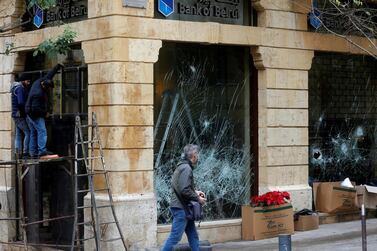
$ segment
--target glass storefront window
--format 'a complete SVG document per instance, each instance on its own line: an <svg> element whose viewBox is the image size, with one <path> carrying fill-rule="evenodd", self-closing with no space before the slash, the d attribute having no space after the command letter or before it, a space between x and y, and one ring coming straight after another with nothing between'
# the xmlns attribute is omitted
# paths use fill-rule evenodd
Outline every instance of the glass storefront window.
<svg viewBox="0 0 377 251"><path fill-rule="evenodd" d="M247 49L234 47L166 43L160 51L159 59L155 66L155 110L154 117L155 188L158 200L158 219L160 223L166 223L170 221L170 214L168 209L172 190L170 184L172 174L180 157L183 148L188 142L200 145L199 162L194 169L194 176L197 189L204 191L207 195L207 205L205 206L206 220L240 217L240 206L248 199L252 177L250 170L250 145L249 64L249 54Z"/></svg>
<svg viewBox="0 0 377 251"><path fill-rule="evenodd" d="M309 133L310 153L309 157L310 177L312 181L338 181L348 177L357 183L375 182L377 161L377 101L376 97L377 87L377 63L372 57L329 53L316 53L309 75Z"/></svg>

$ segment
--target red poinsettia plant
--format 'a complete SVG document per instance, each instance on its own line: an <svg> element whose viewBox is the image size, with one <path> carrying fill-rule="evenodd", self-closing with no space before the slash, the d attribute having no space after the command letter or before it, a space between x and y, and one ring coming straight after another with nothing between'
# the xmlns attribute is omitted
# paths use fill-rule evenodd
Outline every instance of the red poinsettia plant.
<svg viewBox="0 0 377 251"><path fill-rule="evenodd" d="M253 196L251 199L251 206L256 207L261 207L275 205L280 205L285 204L290 202L290 194L287 192L271 191L273 192L268 192L262 195L258 196Z"/></svg>

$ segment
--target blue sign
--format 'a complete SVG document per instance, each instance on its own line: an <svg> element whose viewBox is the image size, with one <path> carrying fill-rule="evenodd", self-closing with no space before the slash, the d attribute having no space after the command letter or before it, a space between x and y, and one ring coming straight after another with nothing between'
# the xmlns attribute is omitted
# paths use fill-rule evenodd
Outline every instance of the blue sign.
<svg viewBox="0 0 377 251"><path fill-rule="evenodd" d="M35 15L33 19L33 24L38 28L40 28L42 25L44 21L44 18L43 9L38 6L37 4L35 10Z"/></svg>
<svg viewBox="0 0 377 251"><path fill-rule="evenodd" d="M314 9L310 12L309 17L310 25L316 29L320 28L322 25L321 18L320 20L321 16L321 13L316 9Z"/></svg>
<svg viewBox="0 0 377 251"><path fill-rule="evenodd" d="M170 15L174 12L174 0L158 0L158 11L166 17L168 17Z"/></svg>

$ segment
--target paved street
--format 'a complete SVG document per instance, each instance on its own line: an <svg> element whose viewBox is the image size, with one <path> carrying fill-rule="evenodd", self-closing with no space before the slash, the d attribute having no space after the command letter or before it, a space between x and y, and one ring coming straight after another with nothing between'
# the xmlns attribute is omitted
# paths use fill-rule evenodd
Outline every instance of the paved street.
<svg viewBox="0 0 377 251"><path fill-rule="evenodd" d="M352 238L345 240L334 241L334 242L319 243L308 246L302 245L304 246L297 245L297 243L293 249L293 250L314 251L319 251L317 250L326 251L332 251L336 250L349 251L360 251L361 249L361 238L359 237L357 238ZM368 240L368 250L377 250L377 235L370 235Z"/></svg>
<svg viewBox="0 0 377 251"><path fill-rule="evenodd" d="M302 251L333 251L337 250L348 251L354 250L361 251L361 227L360 221L352 221L354 222L349 222L333 224L320 225L320 229L316 230L303 232L298 232L292 236L292 250ZM255 241L243 241L214 244L213 247L215 251L219 250L237 250L242 251L251 250L259 251L278 250L278 238ZM368 244L368 250L377 250L377 219L369 219L367 222Z"/></svg>

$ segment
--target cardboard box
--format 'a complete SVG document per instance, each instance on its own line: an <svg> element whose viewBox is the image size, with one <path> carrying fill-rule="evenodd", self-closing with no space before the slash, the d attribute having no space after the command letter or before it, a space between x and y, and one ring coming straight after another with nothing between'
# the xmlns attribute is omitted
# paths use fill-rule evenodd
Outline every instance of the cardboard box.
<svg viewBox="0 0 377 251"><path fill-rule="evenodd" d="M280 234L294 234L293 211L292 204L284 204L278 206L260 207L242 206L242 240L256 240L274 237L278 236Z"/></svg>
<svg viewBox="0 0 377 251"><path fill-rule="evenodd" d="M340 182L322 182L320 183L313 183L313 188L315 207L316 211L327 213L333 213L353 211L357 210L357 206L355 202L356 198L356 188L348 188L340 186Z"/></svg>
<svg viewBox="0 0 377 251"><path fill-rule="evenodd" d="M358 186L356 187L357 195L358 199L356 200L357 202L358 207L361 207L362 202L364 202L364 204L365 208L370 209L377 209L377 187L373 186L363 185L362 186Z"/></svg>
<svg viewBox="0 0 377 251"><path fill-rule="evenodd" d="M297 231L305 231L317 229L319 228L319 215L317 214L313 214L311 215L300 215L297 221L294 221L294 230Z"/></svg>

